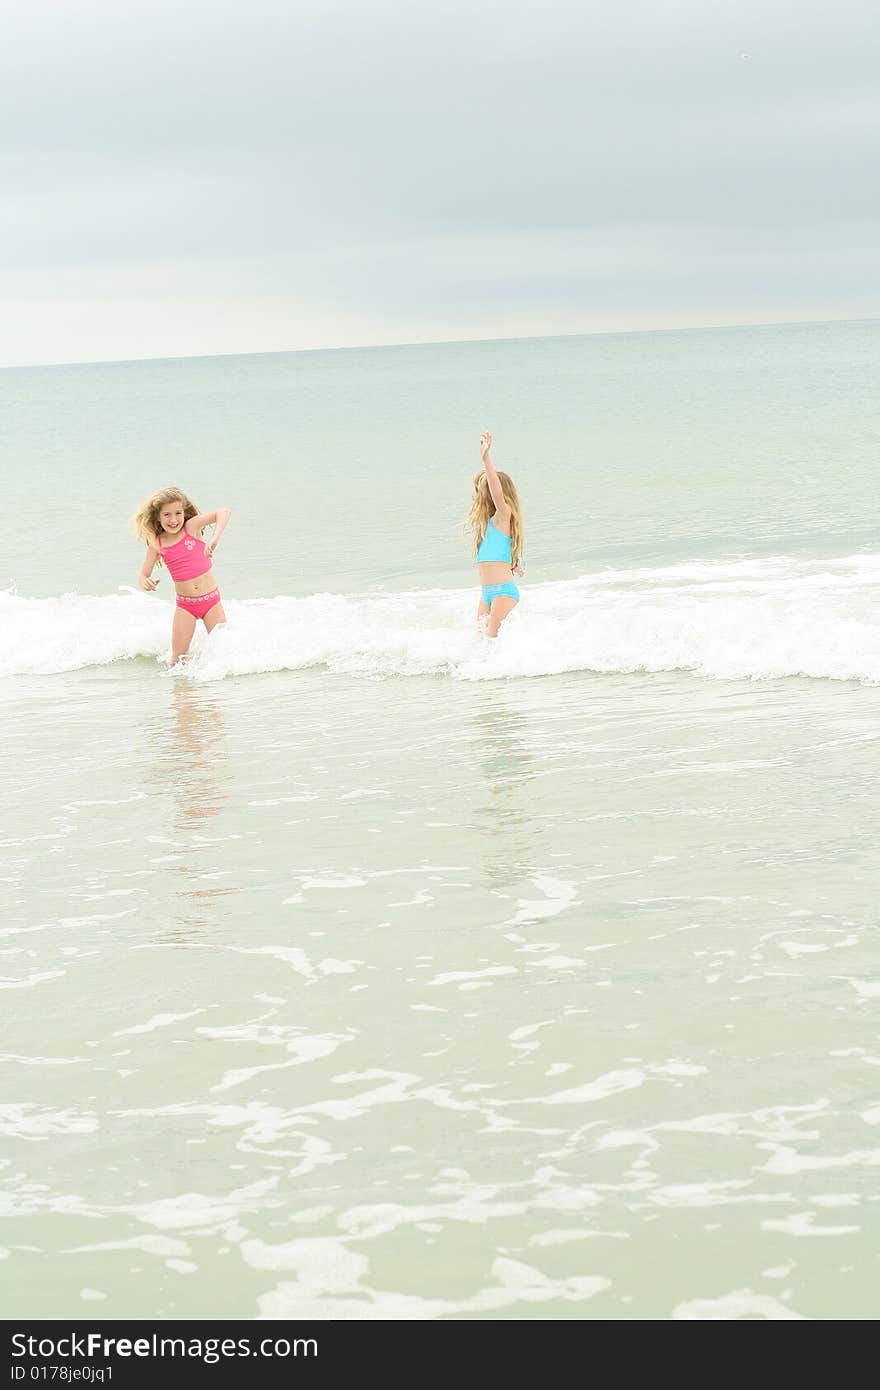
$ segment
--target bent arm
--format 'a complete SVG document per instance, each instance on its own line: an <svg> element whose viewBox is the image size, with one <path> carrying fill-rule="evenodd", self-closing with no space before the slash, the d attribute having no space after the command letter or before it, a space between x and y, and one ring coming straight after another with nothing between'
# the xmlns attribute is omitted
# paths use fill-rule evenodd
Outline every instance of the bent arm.
<svg viewBox="0 0 880 1390"><path fill-rule="evenodd" d="M198 535L206 526L210 525L214 527L213 535L207 545L207 550L209 554L216 548L217 543L231 516L231 508L221 508L211 512L199 514L187 521L187 530Z"/></svg>
<svg viewBox="0 0 880 1390"><path fill-rule="evenodd" d="M146 553L139 578L140 587L148 592L154 591L159 581L150 577L159 558L159 553L150 546L147 546Z"/></svg>

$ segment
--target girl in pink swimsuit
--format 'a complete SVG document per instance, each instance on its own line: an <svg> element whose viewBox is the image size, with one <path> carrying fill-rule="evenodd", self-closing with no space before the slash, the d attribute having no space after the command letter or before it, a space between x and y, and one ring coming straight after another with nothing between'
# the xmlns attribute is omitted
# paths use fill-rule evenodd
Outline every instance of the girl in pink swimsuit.
<svg viewBox="0 0 880 1390"><path fill-rule="evenodd" d="M150 577L156 563L164 563L175 583L176 607L172 630L171 668L188 652L197 621L202 618L209 633L217 624L225 622L225 615L212 567L212 555L232 512L227 507L203 514L178 488L166 488L147 499L139 508L132 520L136 535L146 543L147 551L139 579L140 587L148 592L154 591L159 581ZM212 537L206 543L202 538L204 527L214 526Z"/></svg>

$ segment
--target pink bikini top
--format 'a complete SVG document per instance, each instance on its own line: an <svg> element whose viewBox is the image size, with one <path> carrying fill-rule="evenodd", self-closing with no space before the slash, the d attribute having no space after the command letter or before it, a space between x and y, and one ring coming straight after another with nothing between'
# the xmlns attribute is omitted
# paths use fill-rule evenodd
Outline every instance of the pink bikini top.
<svg viewBox="0 0 880 1390"><path fill-rule="evenodd" d="M174 582L196 578L210 570L212 566L211 558L205 555L205 542L200 538L194 537L186 531L177 542L161 550L161 556L165 563Z"/></svg>

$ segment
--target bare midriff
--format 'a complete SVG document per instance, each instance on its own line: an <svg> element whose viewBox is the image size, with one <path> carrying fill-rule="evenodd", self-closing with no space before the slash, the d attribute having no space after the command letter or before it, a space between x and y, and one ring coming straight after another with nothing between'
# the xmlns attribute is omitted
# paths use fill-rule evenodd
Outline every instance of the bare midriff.
<svg viewBox="0 0 880 1390"><path fill-rule="evenodd" d="M510 563L499 561L489 561L478 564L478 571L481 584L485 586L510 582L512 578L512 571Z"/></svg>
<svg viewBox="0 0 880 1390"><path fill-rule="evenodd" d="M218 586L211 568L203 574L187 580L175 581L176 594L187 597L200 597L211 592Z"/></svg>

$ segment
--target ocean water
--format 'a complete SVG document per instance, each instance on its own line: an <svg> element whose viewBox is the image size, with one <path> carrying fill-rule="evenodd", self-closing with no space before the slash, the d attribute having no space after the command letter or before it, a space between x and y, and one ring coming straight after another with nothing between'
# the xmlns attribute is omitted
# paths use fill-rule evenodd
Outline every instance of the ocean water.
<svg viewBox="0 0 880 1390"><path fill-rule="evenodd" d="M878 1314L880 1073L876 811L880 773L880 657L877 441L880 436L880 323L847 323L32 369L0 372L2 835L0 1185L2 1302L6 1317L433 1319L874 1319ZM154 596L136 589L141 553L126 524L141 496L172 481L204 508L234 509L215 561L230 622L195 647L183 674L164 672L172 608L167 575ZM475 634L476 584L461 526L483 428L522 494L527 532L523 600L493 646Z"/></svg>

